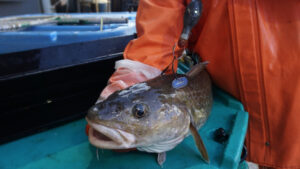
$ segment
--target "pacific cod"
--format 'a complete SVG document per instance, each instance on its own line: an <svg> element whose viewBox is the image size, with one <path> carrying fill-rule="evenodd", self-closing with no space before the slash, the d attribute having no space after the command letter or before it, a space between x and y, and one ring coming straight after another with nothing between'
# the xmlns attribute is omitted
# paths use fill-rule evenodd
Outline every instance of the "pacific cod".
<svg viewBox="0 0 300 169"><path fill-rule="evenodd" d="M209 76L205 69L207 63L203 62L196 65L185 75L162 75L150 80L136 84L123 90L118 91L109 96L107 99L95 105L89 109L86 119L90 126L89 133L89 140L91 144L97 147L107 149L123 149L136 148L139 150L154 153L158 153L158 162L161 166L166 158L166 152L172 149L191 133L202 156L205 161L209 163L209 158L200 136L197 131L203 126L209 116L212 105L212 94L211 81ZM172 88L172 82L175 78L186 77L189 83L186 86L178 89Z"/></svg>

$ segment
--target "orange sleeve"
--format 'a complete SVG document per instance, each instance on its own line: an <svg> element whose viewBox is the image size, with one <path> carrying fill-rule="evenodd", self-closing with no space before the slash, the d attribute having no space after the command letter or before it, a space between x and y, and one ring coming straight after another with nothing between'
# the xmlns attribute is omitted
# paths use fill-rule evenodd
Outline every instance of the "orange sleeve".
<svg viewBox="0 0 300 169"><path fill-rule="evenodd" d="M124 52L124 58L133 60L141 62L155 67L162 70L171 63L172 59L172 49L174 44L177 43L181 33L183 25L183 16L185 9L186 4L186 0L140 0L139 5L136 21L136 25L138 38L129 42Z"/></svg>

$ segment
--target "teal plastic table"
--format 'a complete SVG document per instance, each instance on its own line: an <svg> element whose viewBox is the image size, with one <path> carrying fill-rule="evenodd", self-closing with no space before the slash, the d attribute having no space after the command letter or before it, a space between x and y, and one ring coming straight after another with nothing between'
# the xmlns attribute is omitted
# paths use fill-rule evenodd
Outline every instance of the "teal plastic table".
<svg viewBox="0 0 300 169"><path fill-rule="evenodd" d="M131 152L123 153L114 152L109 150L98 150L99 158L97 160L96 148L90 145L85 132L86 121L82 119L62 126L9 143L0 146L0 169L14 169L18 168L23 169L100 169L104 168L113 169L158 169L162 168L156 163L156 154L135 151ZM180 169L184 168L195 169L212 169L223 168L234 169L245 165L240 165L240 159L247 127L248 115L244 110L242 104L218 89L214 89L214 101L212 113L204 127L201 128L200 133L203 139L209 154L211 162L209 165L203 162L191 136L187 137L184 141L175 148L167 153L167 159L163 166L164 169ZM219 128L223 128L229 135L228 140L224 143L219 143L214 140L214 132Z"/></svg>

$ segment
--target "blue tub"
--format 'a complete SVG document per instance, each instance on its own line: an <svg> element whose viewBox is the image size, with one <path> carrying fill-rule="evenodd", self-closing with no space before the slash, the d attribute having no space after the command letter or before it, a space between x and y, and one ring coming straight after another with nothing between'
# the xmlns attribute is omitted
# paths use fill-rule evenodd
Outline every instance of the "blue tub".
<svg viewBox="0 0 300 169"><path fill-rule="evenodd" d="M135 19L136 13L120 12L115 12L113 13L92 13L76 14L72 14L73 16L88 17L94 16L111 17L123 17L128 19L128 23L124 24L108 24L104 25L102 31L100 29L100 24L86 25L76 25L72 26L68 25L56 25L52 24L42 25L30 27L20 31L4 32L0 32L0 54L3 54L23 51L48 47L74 43L90 41L108 38L131 35L136 32L135 23ZM54 16L58 14L44 14L42 15L22 15L22 17L41 16Z"/></svg>

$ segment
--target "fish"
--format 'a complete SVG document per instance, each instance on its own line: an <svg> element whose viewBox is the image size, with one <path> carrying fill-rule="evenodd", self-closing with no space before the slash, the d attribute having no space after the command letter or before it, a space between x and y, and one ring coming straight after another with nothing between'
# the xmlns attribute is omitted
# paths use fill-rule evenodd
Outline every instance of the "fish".
<svg viewBox="0 0 300 169"><path fill-rule="evenodd" d="M96 104L89 109L87 114L86 119L90 127L88 132L89 142L98 148L107 149L130 149L135 148L140 151L158 154L157 159L158 164L162 166L166 159L166 152L171 150L184 140L187 136L192 135L202 158L205 162L209 163L209 157L201 137L198 131L206 122L211 112L213 99L211 79L208 73L205 69L207 62L201 62L191 68L189 72L185 74L177 74L161 75L149 80L115 92L106 99ZM184 86L176 87L172 86L175 80L184 78L187 82Z"/></svg>

